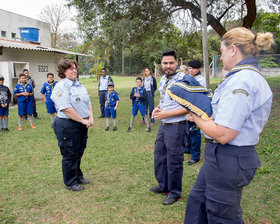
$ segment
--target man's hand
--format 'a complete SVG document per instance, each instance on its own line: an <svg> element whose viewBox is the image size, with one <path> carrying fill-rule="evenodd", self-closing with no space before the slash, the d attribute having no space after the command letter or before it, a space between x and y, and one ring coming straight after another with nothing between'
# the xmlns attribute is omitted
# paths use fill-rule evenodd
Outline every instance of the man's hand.
<svg viewBox="0 0 280 224"><path fill-rule="evenodd" d="M195 122L194 117L193 118L194 113L190 112L188 114L187 120L191 122Z"/></svg>
<svg viewBox="0 0 280 224"><path fill-rule="evenodd" d="M1 104L2 109L3 108L5 108L9 105L5 104Z"/></svg>
<svg viewBox="0 0 280 224"><path fill-rule="evenodd" d="M116 106L115 105L114 110L117 110L118 107Z"/></svg>
<svg viewBox="0 0 280 224"><path fill-rule="evenodd" d="M156 108L153 112L152 117L156 120L161 120L170 116L168 116L168 111L159 109L158 107L158 109Z"/></svg>

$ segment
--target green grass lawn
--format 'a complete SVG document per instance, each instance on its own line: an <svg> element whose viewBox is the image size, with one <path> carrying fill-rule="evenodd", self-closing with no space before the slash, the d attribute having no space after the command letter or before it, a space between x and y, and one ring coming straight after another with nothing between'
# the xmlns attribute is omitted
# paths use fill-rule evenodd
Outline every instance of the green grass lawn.
<svg viewBox="0 0 280 224"><path fill-rule="evenodd" d="M85 177L92 181L83 192L73 192L65 189L62 180L61 157L55 136L51 127L51 122L44 104L37 104L38 110L41 120L35 120L36 129L30 129L27 121L24 121L22 133L17 131L17 108L10 110L9 133L0 133L1 142L0 147L0 223L182 223L184 219L187 197L203 162L188 167L185 162L183 181L182 200L171 206L161 206L162 195L155 195L149 192L148 188L157 184L153 170L153 149L159 123L157 123L150 134L144 131L145 126L138 124L141 118L137 117L133 132L127 133L131 114L131 102L129 98L130 91L134 84L135 78L129 78L113 77L120 97L120 104L117 114L118 130L105 132L105 119L96 119L100 115L98 101L96 80L90 79L80 80L88 89L93 104L95 124L89 131L88 144L82 162L82 167ZM280 77L267 79L274 93L273 107L270 118L261 136L257 149L262 164L251 184L244 189L242 203L244 220L251 224L262 224L279 223L280 199L280 155L279 151L280 135ZM215 80L211 85L212 90L220 80ZM186 155L185 161L189 160L189 155ZM157 91L156 103L159 97Z"/></svg>

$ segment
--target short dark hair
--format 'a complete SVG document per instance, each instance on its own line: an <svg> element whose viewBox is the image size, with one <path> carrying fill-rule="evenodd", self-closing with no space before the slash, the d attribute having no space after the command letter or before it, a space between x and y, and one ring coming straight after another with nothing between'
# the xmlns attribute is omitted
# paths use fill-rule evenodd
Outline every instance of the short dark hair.
<svg viewBox="0 0 280 224"><path fill-rule="evenodd" d="M52 76L54 77L54 74L52 73L47 73L47 77Z"/></svg>
<svg viewBox="0 0 280 224"><path fill-rule="evenodd" d="M23 73L26 71L30 71L27 69L23 69Z"/></svg>
<svg viewBox="0 0 280 224"><path fill-rule="evenodd" d="M164 50L162 53L162 58L165 56L172 56L176 59L177 59L176 52L174 50L168 49L170 50Z"/></svg>
<svg viewBox="0 0 280 224"><path fill-rule="evenodd" d="M70 68L71 68L73 64L78 68L77 62L73 60L69 59L65 59L61 61L58 66L58 76L63 79L63 78L67 77L65 75L65 71Z"/></svg>
<svg viewBox="0 0 280 224"><path fill-rule="evenodd" d="M108 70L104 67L100 70L103 71L103 70L106 71Z"/></svg>
<svg viewBox="0 0 280 224"><path fill-rule="evenodd" d="M27 77L26 76L24 73L20 73L19 75L19 79L20 78L23 76Z"/></svg>
<svg viewBox="0 0 280 224"><path fill-rule="evenodd" d="M198 60L193 60L188 62L188 66L194 68L201 68L201 62Z"/></svg>
<svg viewBox="0 0 280 224"><path fill-rule="evenodd" d="M142 82L143 81L141 77L137 77L136 80L136 81L139 80Z"/></svg>

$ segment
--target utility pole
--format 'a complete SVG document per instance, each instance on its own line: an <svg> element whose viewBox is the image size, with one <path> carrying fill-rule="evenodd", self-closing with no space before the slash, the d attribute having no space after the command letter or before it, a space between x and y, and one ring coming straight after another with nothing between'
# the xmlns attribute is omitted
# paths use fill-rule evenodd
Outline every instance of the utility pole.
<svg viewBox="0 0 280 224"><path fill-rule="evenodd" d="M202 31L203 49L203 54L204 68L204 72L206 79L206 85L209 90L209 66L208 49L208 41L207 24L207 17L206 4L206 0L201 0L201 9L202 27Z"/></svg>
<svg viewBox="0 0 280 224"><path fill-rule="evenodd" d="M124 58L124 43L122 43L122 75L126 74L125 73L124 68L124 61L125 63Z"/></svg>

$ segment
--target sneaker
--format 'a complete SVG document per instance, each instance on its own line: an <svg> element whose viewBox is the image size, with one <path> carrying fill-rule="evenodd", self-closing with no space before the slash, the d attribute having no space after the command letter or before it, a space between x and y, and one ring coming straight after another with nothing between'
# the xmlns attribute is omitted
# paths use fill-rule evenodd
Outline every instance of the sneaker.
<svg viewBox="0 0 280 224"><path fill-rule="evenodd" d="M85 184L83 185L88 184L91 182L87 179L83 178L78 180L78 184Z"/></svg>
<svg viewBox="0 0 280 224"><path fill-rule="evenodd" d="M127 131L128 132L134 131L133 130L133 128L129 127Z"/></svg>
<svg viewBox="0 0 280 224"><path fill-rule="evenodd" d="M192 165L200 161L198 160L196 161L191 159L187 162L188 165Z"/></svg>
<svg viewBox="0 0 280 224"><path fill-rule="evenodd" d="M154 125L154 122L151 122L150 126L153 127L154 127L155 123Z"/></svg>
<svg viewBox="0 0 280 224"><path fill-rule="evenodd" d="M18 127L18 131L21 131L22 129L22 127Z"/></svg>
<svg viewBox="0 0 280 224"><path fill-rule="evenodd" d="M40 120L41 118L38 116L34 116L34 119L36 119Z"/></svg>
<svg viewBox="0 0 280 224"><path fill-rule="evenodd" d="M1 131L4 132L6 130L3 128L1 128Z"/></svg>
<svg viewBox="0 0 280 224"><path fill-rule="evenodd" d="M150 128L146 128L145 131L147 132L151 132L151 128L149 127Z"/></svg>
<svg viewBox="0 0 280 224"><path fill-rule="evenodd" d="M116 125L115 127L114 125L113 131L116 131L117 129Z"/></svg>
<svg viewBox="0 0 280 224"><path fill-rule="evenodd" d="M140 124L145 124L145 120L144 122L143 120L138 123Z"/></svg>
<svg viewBox="0 0 280 224"><path fill-rule="evenodd" d="M76 184L72 186L66 186L65 185L66 189L74 191L80 191L84 189L84 187L78 184Z"/></svg>
<svg viewBox="0 0 280 224"><path fill-rule="evenodd" d="M105 115L101 115L100 114L99 119L104 118L105 118Z"/></svg>
<svg viewBox="0 0 280 224"><path fill-rule="evenodd" d="M36 128L34 124L30 125L31 128L34 129Z"/></svg>
<svg viewBox="0 0 280 224"><path fill-rule="evenodd" d="M4 131L7 132L10 130L8 128L4 128Z"/></svg>
<svg viewBox="0 0 280 224"><path fill-rule="evenodd" d="M108 131L109 130L109 126L108 125L105 129L105 131Z"/></svg>

